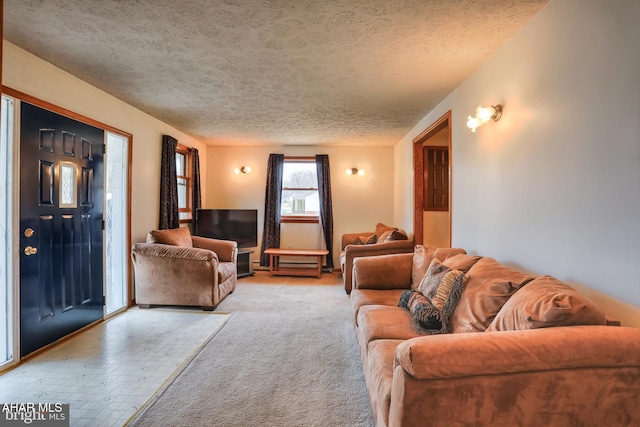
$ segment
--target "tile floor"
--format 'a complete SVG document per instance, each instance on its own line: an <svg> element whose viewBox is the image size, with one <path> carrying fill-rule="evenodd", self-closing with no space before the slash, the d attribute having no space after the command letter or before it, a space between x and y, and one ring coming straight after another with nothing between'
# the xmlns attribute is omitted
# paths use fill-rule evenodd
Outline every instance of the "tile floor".
<svg viewBox="0 0 640 427"><path fill-rule="evenodd" d="M148 310L131 309L104 322L44 352L18 367L0 375L0 403L69 403L70 426L122 426L190 357L210 336L222 326L228 316L224 313L158 308Z"/></svg>

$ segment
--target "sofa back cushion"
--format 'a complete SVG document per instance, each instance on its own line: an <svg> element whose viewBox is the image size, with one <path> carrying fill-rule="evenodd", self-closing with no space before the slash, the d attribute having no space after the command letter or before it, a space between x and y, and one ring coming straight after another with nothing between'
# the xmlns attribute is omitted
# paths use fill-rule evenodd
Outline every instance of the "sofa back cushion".
<svg viewBox="0 0 640 427"><path fill-rule="evenodd" d="M180 228L160 230L153 230L148 234L146 242L151 243L165 244L169 245L185 247L193 247L191 236L189 229L185 227L180 227Z"/></svg>
<svg viewBox="0 0 640 427"><path fill-rule="evenodd" d="M448 259L448 258L458 254L466 254L466 250L459 248L437 248L421 245L416 245L414 249L412 269L411 272L412 277L411 288L416 291L425 276L430 265L433 259L436 258L443 262ZM463 269L449 266L452 269Z"/></svg>
<svg viewBox="0 0 640 427"><path fill-rule="evenodd" d="M448 257L443 260L443 264L453 270L459 270L464 272L468 272L475 263L479 261L483 257L469 255L465 253L458 253Z"/></svg>
<svg viewBox="0 0 640 427"><path fill-rule="evenodd" d="M533 276L507 267L499 263L494 258L484 257L475 263L468 272L468 281L456 309L451 318L451 325L453 332L481 332L486 330L505 303L519 288L533 280Z"/></svg>
<svg viewBox="0 0 640 427"><path fill-rule="evenodd" d="M556 326L587 325L606 325L606 315L590 300L566 284L551 276L543 276L535 279L519 290L507 301L486 331L499 331L533 329Z"/></svg>

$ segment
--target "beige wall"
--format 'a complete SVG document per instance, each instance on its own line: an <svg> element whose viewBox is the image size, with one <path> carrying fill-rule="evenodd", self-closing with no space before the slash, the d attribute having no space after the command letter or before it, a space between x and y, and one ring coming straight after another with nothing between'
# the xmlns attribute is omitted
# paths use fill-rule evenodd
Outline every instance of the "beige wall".
<svg viewBox="0 0 640 427"><path fill-rule="evenodd" d="M161 147L162 134L169 134L185 145L198 148L201 160L203 194L206 194L207 155L205 146L189 136L81 80L50 64L4 40L3 45L3 85L106 124L133 135L132 210L132 242L144 241L148 231L158 226L158 215Z"/></svg>
<svg viewBox="0 0 640 427"><path fill-rule="evenodd" d="M411 139L446 112L452 109L452 171L453 193L452 244L538 274L551 274L582 289L588 288L597 302L625 324L640 326L640 107L638 92L640 85L640 1L553 0L520 31L430 113L394 147L395 158L396 222L411 227L413 177L405 171L411 168ZM471 133L465 126L467 116L473 113L478 104L488 105L494 103L504 103L504 117L497 123L492 122Z"/></svg>
<svg viewBox="0 0 640 427"><path fill-rule="evenodd" d="M259 227L259 247L262 237L266 180L266 169L270 152L294 156L311 156L317 154L328 154L330 159L334 225L334 263L337 268L337 256L339 252L341 235L348 232L373 231L378 222L393 224L393 170L392 163L393 147L343 147L321 146L211 146L208 150L207 163L209 167L205 208L233 208L258 209ZM320 248L324 243L319 225L315 224L283 224L281 231L281 247L304 248ZM345 169L353 167L366 170L364 176L346 176ZM234 174L234 167L249 166L253 169L250 174ZM258 259L257 253L253 261Z"/></svg>

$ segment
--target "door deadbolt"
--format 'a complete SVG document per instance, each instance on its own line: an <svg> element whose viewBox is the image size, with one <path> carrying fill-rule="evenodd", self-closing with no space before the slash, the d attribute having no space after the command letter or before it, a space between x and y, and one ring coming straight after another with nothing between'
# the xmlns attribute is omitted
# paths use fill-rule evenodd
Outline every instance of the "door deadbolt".
<svg viewBox="0 0 640 427"><path fill-rule="evenodd" d="M32 237L35 232L32 228L26 228L24 231L25 238L26 237L28 238Z"/></svg>
<svg viewBox="0 0 640 427"><path fill-rule="evenodd" d="M27 255L28 256L37 254L37 248L31 246L27 246L24 250L25 255Z"/></svg>

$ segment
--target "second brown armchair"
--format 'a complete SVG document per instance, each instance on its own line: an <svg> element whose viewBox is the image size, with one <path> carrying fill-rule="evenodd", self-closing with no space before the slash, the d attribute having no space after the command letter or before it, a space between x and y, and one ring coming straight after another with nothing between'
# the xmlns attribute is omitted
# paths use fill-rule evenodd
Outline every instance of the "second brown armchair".
<svg viewBox="0 0 640 427"><path fill-rule="evenodd" d="M413 240L408 239L407 235L404 231L397 228L378 223L375 232L373 231L358 233L348 233L342 235L342 251L340 255L340 264L345 290L348 295L351 291L352 287L352 280L353 260L358 257L364 257L413 252L414 246Z"/></svg>

